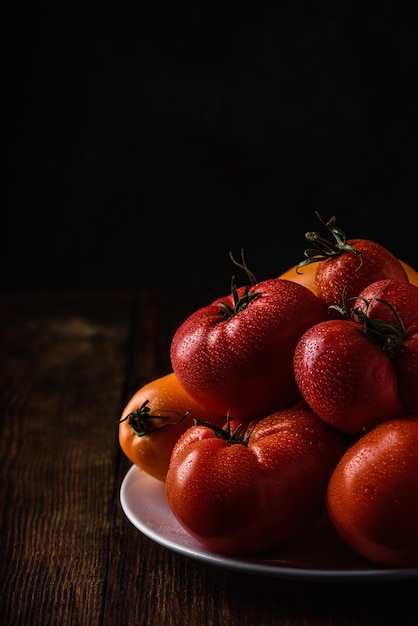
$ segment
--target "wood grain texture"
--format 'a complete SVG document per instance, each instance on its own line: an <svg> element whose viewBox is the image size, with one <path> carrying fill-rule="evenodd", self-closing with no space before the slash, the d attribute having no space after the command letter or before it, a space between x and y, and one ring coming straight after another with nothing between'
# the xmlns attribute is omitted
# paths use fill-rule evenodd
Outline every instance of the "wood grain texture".
<svg viewBox="0 0 418 626"><path fill-rule="evenodd" d="M304 583L240 573L191 560L161 547L137 531L126 518L119 503L119 489L130 464L120 450L117 437L117 421L129 396L144 383L170 370L168 351L172 333L185 316L213 299L207 294L139 292L135 293L17 295L0 298L0 625L5 626L41 625L46 626L219 626L227 625L252 626L415 626L418 620L415 597L418 581L364 585Z"/></svg>

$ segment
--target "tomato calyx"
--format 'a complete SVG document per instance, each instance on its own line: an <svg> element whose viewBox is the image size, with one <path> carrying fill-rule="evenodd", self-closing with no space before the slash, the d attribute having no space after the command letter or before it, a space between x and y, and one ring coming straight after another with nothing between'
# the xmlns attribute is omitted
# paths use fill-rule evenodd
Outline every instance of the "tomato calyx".
<svg viewBox="0 0 418 626"><path fill-rule="evenodd" d="M182 414L176 411L164 410L164 412L180 416L177 421L172 421L169 415L160 414L156 414L156 410L152 411L148 405L149 400L145 400L141 406L117 422L120 423L126 421L131 427L135 435L141 437L160 430L168 426L174 425L178 424L185 419L190 412L189 410ZM163 419L168 421L159 425L154 427L154 420Z"/></svg>
<svg viewBox="0 0 418 626"><path fill-rule="evenodd" d="M244 425L240 423L233 429L231 427L230 419L228 414L225 428L221 428L207 421L195 419L194 422L196 426L203 426L212 430L215 437L224 440L230 445L240 444L248 447L248 446L255 424Z"/></svg>
<svg viewBox="0 0 418 626"><path fill-rule="evenodd" d="M371 301L361 298L365 305L365 311L359 306L348 310L343 296L343 308L332 304L329 308L336 310L347 319L363 327L359 330L372 341L381 347L388 355L392 359L396 358L403 345L406 333L404 324L395 308L388 302L375 296ZM369 316L370 307L374 302L378 302L389 308L396 321L392 324L381 319L371 319Z"/></svg>
<svg viewBox="0 0 418 626"><path fill-rule="evenodd" d="M325 238L315 232L307 232L304 237L312 244L312 248L305 249L304 254L306 258L297 264L296 271L300 268L306 265L336 257L347 251L355 252L359 257L360 261L358 269L362 266L363 260L361 251L347 243L347 236L342 230L335 225L337 217L333 216L327 222L316 210L315 214L322 224L329 230L333 237L334 241Z"/></svg>
<svg viewBox="0 0 418 626"><path fill-rule="evenodd" d="M236 314L246 309L251 301L255 298L259 296L259 292L255 291L249 294L250 286L246 286L243 294L240 296L236 285L235 276L233 276L231 280L231 293L233 297L234 305L233 307L224 302L218 302L219 310L220 313L225 320L232 318Z"/></svg>
<svg viewBox="0 0 418 626"><path fill-rule="evenodd" d="M382 303L389 308L395 317L396 322L393 325L380 319L370 319L368 312L371 302L363 299L366 306L366 312L358 308L353 310L353 314L364 327L364 334L376 343L393 359L397 356L403 344L405 336L405 327L398 313L390 303L376 297L375 301Z"/></svg>

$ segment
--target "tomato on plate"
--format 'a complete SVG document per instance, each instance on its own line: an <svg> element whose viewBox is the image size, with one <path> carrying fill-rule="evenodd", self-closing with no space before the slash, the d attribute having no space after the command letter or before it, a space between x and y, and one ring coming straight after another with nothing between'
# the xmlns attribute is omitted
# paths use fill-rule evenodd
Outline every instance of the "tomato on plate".
<svg viewBox="0 0 418 626"><path fill-rule="evenodd" d="M216 429L207 424L197 424L184 433L173 449L165 486L168 505L181 525L196 539L209 549L217 552L233 554L255 553L278 546L293 539L313 525L325 511L325 500L328 481L345 449L340 435L321 420L308 408L295 408L281 411L244 426L237 420L230 420L224 429Z"/></svg>
<svg viewBox="0 0 418 626"><path fill-rule="evenodd" d="M414 286L418 286L418 271L414 268L405 262L401 260L400 261L404 268L407 274L408 279L410 283L416 285Z"/></svg>
<svg viewBox="0 0 418 626"><path fill-rule="evenodd" d="M418 287L408 282L388 279L375 282L366 287L353 302L348 318L328 320L309 329L301 338L295 350L294 360L295 378L302 395L309 406L324 420L342 432L353 435L361 435L385 420L418 411Z"/></svg>
<svg viewBox="0 0 418 626"><path fill-rule="evenodd" d="M370 285L362 291L354 305L354 314L361 312L367 315L367 319L375 324L374 329L375 336L383 323L384 327L383 338L388 338L390 342L386 349L391 352L398 379L399 392L403 405L403 414L418 413L418 287L412 284L394 280L382 280Z"/></svg>
<svg viewBox="0 0 418 626"><path fill-rule="evenodd" d="M248 287L232 288L231 293L194 312L182 323L173 336L170 353L172 367L183 387L203 406L217 413L241 419L251 419L264 417L273 411L293 406L301 398L293 376L293 354L297 342L305 330L318 322L327 318L326 306L310 290L294 282L277 279L270 279Z"/></svg>
<svg viewBox="0 0 418 626"><path fill-rule="evenodd" d="M329 306L333 305L342 306L343 302L343 294L346 299L358 296L361 290L371 283L386 278L408 281L408 276L405 265L386 248L374 241L359 238L348 239L343 231L336 226L336 218L325 221L317 211L316 216L332 235L333 240L328 240L314 232L308 232L305 236L312 246L305 250L305 259L296 266L295 273L301 273L297 280L309 288ZM293 270L289 270L286 275L291 274Z"/></svg>
<svg viewBox="0 0 418 626"><path fill-rule="evenodd" d="M323 420L343 433L356 436L363 434L384 420L400 416L402 412L402 405L399 395L398 378L391 357L367 336L362 323L343 319L333 319L318 324L310 328L301 338L295 350L294 361L295 378L302 395L309 407Z"/></svg>
<svg viewBox="0 0 418 626"><path fill-rule="evenodd" d="M418 414L387 421L376 427L353 444L343 455L330 479L327 494L327 506L329 518L337 531L350 547L365 558L384 566L403 567L418 565Z"/></svg>
<svg viewBox="0 0 418 626"><path fill-rule="evenodd" d="M122 449L131 462L153 477L164 482L166 475L172 450L180 435L194 423L194 419L208 420L220 426L225 423L225 415L221 416L202 408L182 387L173 372L144 384L133 396L123 410L119 425L119 442Z"/></svg>

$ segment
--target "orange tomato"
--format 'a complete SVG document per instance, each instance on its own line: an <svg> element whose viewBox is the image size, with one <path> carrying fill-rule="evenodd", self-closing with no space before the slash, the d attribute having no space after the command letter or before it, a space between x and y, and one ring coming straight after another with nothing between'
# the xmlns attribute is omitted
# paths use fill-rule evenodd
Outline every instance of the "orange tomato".
<svg viewBox="0 0 418 626"><path fill-rule="evenodd" d="M278 277L280 278L296 282L303 285L312 291L316 295L318 295L315 283L315 276L318 262L314 262L303 267L297 272L297 265L294 265ZM400 261L407 274L410 283L418 286L418 271L400 259Z"/></svg>
<svg viewBox="0 0 418 626"><path fill-rule="evenodd" d="M418 271L416 270L412 267L401 260L401 262L404 267L408 277L410 283L414 284L414 285L418 286Z"/></svg>
<svg viewBox="0 0 418 626"><path fill-rule="evenodd" d="M292 281L301 284L309 289L317 296L317 291L315 283L316 263L312 263L300 268L297 272L297 265L295 265L283 273L279 278Z"/></svg>
<svg viewBox="0 0 418 626"><path fill-rule="evenodd" d="M183 389L174 373L170 373L148 383L139 389L131 398L124 409L119 424L119 442L122 449L131 462L148 474L161 481L165 481L172 450L179 437L190 427L194 425L194 419L206 421L220 427L224 425L226 417L216 414L205 409L199 404Z"/></svg>

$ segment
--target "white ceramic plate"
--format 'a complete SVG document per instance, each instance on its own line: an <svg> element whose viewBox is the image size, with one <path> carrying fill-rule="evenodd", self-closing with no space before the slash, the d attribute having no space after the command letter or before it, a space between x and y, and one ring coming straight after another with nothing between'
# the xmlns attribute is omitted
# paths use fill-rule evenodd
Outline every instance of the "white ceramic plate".
<svg viewBox="0 0 418 626"><path fill-rule="evenodd" d="M208 551L188 534L178 522L169 508L165 496L164 484L145 473L133 465L123 480L120 493L121 506L128 519L141 532L162 546L191 558L217 566L254 574L309 581L326 582L372 582L404 579L418 577L418 568L394 569L380 567L362 559L347 548L332 529L327 519L323 519L314 529L292 546L256 555L233 557Z"/></svg>

